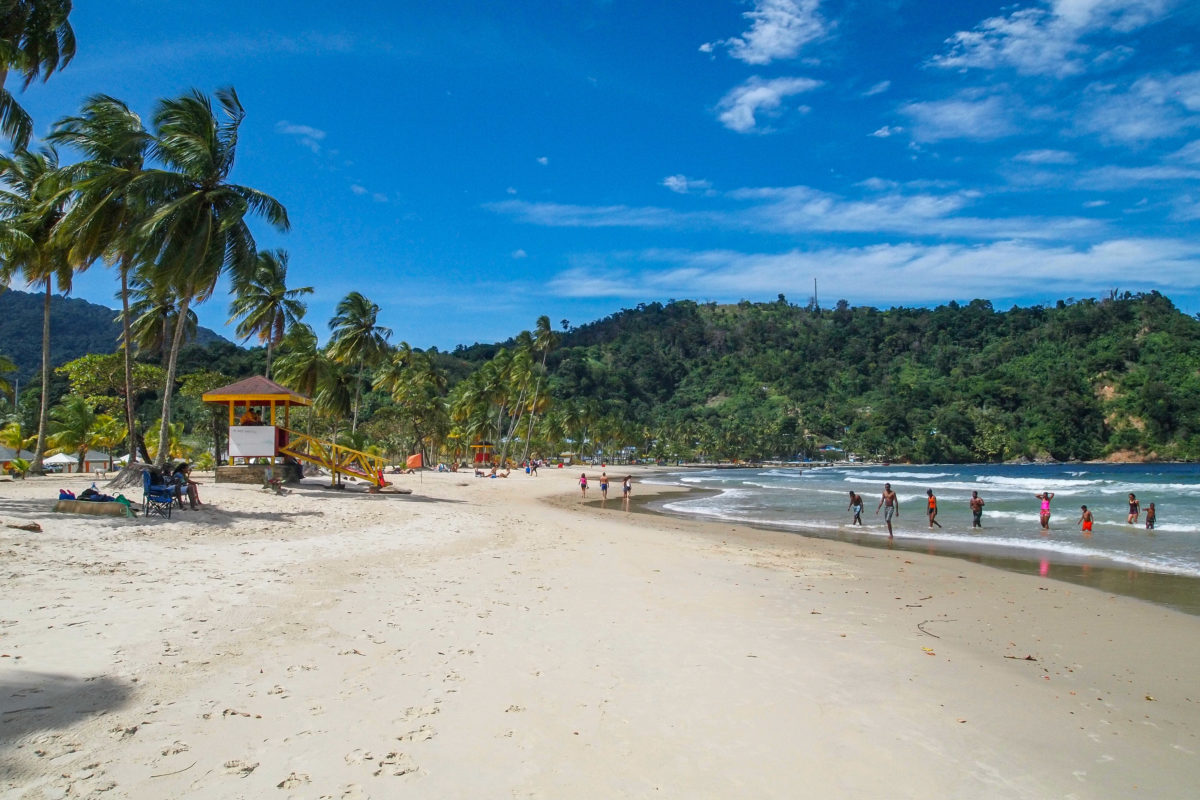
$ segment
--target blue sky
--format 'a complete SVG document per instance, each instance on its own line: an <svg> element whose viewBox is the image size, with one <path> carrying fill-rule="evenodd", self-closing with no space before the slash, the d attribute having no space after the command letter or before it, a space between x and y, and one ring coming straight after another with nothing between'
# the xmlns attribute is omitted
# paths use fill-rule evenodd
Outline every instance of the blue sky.
<svg viewBox="0 0 1200 800"><path fill-rule="evenodd" d="M1163 291L1187 312L1200 312L1200 5L1190 0L1049 0L1009 3L968 0L693 0L689 2L364 2L346 6L305 0L77 0L73 16L79 55L64 71L19 95L42 133L95 92L120 96L149 118L157 98L233 85L247 108L233 180L274 194L289 210L293 230L283 236L257 224L258 245L289 250L292 284L314 286L307 319L323 337L337 300L355 289L382 306L381 322L415 347L507 339L543 314L580 324L644 301L808 300L816 278L822 305L934 305L984 296L1001 307L1107 294L1108 290ZM74 295L113 305L114 275L97 267L77 280ZM203 324L226 331L227 300L221 294L198 309Z"/></svg>

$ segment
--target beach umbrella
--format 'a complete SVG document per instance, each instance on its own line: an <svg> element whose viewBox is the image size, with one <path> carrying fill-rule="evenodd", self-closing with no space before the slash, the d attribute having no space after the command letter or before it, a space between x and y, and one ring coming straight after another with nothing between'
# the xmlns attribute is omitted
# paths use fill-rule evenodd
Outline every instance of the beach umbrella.
<svg viewBox="0 0 1200 800"><path fill-rule="evenodd" d="M70 455L65 453L60 453L44 459L43 464L60 465L77 464L78 460L77 456Z"/></svg>

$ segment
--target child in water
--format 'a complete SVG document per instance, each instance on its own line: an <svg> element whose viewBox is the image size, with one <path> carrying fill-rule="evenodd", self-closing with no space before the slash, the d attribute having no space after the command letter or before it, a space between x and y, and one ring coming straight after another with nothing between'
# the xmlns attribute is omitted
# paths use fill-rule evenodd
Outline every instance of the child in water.
<svg viewBox="0 0 1200 800"><path fill-rule="evenodd" d="M1156 514L1155 504L1153 502L1149 504L1145 514L1145 528L1148 530L1152 530L1155 528Z"/></svg>

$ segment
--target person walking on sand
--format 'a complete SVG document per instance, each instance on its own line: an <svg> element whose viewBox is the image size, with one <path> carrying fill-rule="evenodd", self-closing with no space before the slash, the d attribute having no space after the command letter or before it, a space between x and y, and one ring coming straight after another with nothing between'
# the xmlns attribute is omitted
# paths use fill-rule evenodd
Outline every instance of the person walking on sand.
<svg viewBox="0 0 1200 800"><path fill-rule="evenodd" d="M1156 512L1155 503L1151 502L1146 510L1145 523L1145 528L1152 531L1155 527L1156 521Z"/></svg>
<svg viewBox="0 0 1200 800"><path fill-rule="evenodd" d="M893 538L893 532L892 523L893 517L898 517L898 498L896 494L892 489L890 483L885 483L884 490L879 504L875 513L878 515L881 506L884 510L884 517L889 533L889 538Z"/></svg>
<svg viewBox="0 0 1200 800"><path fill-rule="evenodd" d="M1128 497L1129 501L1128 509L1127 524L1136 524L1140 515L1140 504L1134 493L1129 493Z"/></svg>
<svg viewBox="0 0 1200 800"><path fill-rule="evenodd" d="M937 501L932 489L927 489L927 499L928 511L929 527L931 530L934 526L943 527L935 520L938 512Z"/></svg>
<svg viewBox="0 0 1200 800"><path fill-rule="evenodd" d="M632 478L631 475L627 475L622 482L623 507L628 512L630 504L631 482Z"/></svg>
<svg viewBox="0 0 1200 800"><path fill-rule="evenodd" d="M1081 530L1085 536L1091 536L1093 528L1093 523L1094 519L1093 514L1086 505L1081 505L1081 516L1077 522L1081 525Z"/></svg>
<svg viewBox="0 0 1200 800"><path fill-rule="evenodd" d="M609 481L606 472L602 472L600 479L600 488L602 499L602 507L606 504Z"/></svg>
<svg viewBox="0 0 1200 800"><path fill-rule="evenodd" d="M969 505L972 512L972 528L982 528L981 521L983 508L985 504L984 500L978 496L978 491L973 491Z"/></svg>
<svg viewBox="0 0 1200 800"><path fill-rule="evenodd" d="M1041 500L1040 515L1040 522L1042 530L1049 530L1049 523L1051 516L1050 503L1055 495L1051 492L1045 491L1034 496Z"/></svg>
<svg viewBox="0 0 1200 800"><path fill-rule="evenodd" d="M849 493L849 503L847 511L853 511L852 525L862 525L861 514L863 510L863 498L852 490Z"/></svg>
<svg viewBox="0 0 1200 800"><path fill-rule="evenodd" d="M586 473L581 473L579 483L581 490L581 496L585 501L587 492L588 484Z"/></svg>

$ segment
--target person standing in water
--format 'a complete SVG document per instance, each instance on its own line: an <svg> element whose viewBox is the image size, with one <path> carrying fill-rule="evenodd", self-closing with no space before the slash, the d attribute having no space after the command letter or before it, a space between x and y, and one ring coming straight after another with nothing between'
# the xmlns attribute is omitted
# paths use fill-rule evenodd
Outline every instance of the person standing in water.
<svg viewBox="0 0 1200 800"><path fill-rule="evenodd" d="M849 493L850 499L847 511L853 511L853 517L852 524L862 525L861 515L863 508L863 499L852 490Z"/></svg>
<svg viewBox="0 0 1200 800"><path fill-rule="evenodd" d="M893 538L892 520L894 516L898 518L898 498L895 492L891 488L890 483L885 483L885 485L880 502L875 513L878 514L881 507L884 507L884 517L889 533L889 538Z"/></svg>
<svg viewBox="0 0 1200 800"><path fill-rule="evenodd" d="M1093 514L1086 505L1081 505L1081 515L1078 521L1081 526L1081 530L1085 536L1090 536L1093 529Z"/></svg>
<svg viewBox="0 0 1200 800"><path fill-rule="evenodd" d="M600 488L602 499L602 508L605 504L607 499L608 484L609 485L607 473L602 471L600 478Z"/></svg>
<svg viewBox="0 0 1200 800"><path fill-rule="evenodd" d="M1129 493L1128 498L1129 500L1127 522L1129 524L1136 524L1140 515L1140 504L1134 493Z"/></svg>
<svg viewBox="0 0 1200 800"><path fill-rule="evenodd" d="M1151 502L1148 506L1145 518L1145 528L1152 531L1155 527L1156 521L1156 514L1155 503Z"/></svg>
<svg viewBox="0 0 1200 800"><path fill-rule="evenodd" d="M943 527L935 520L938 512L937 501L932 489L927 489L927 497L929 528L932 529L935 525L939 528Z"/></svg>
<svg viewBox="0 0 1200 800"><path fill-rule="evenodd" d="M981 528L981 520L983 508L985 504L984 500L978 496L978 492L973 490L972 496L969 502L969 506L972 512L972 528Z"/></svg>
<svg viewBox="0 0 1200 800"><path fill-rule="evenodd" d="M1034 496L1042 501L1040 509L1040 522L1042 530L1049 530L1049 523L1051 515L1050 507L1050 503L1054 496L1054 493L1045 491Z"/></svg>
<svg viewBox="0 0 1200 800"><path fill-rule="evenodd" d="M628 511L630 506L631 484L632 479L631 475L627 475L623 480L622 483L623 505L625 510Z"/></svg>

